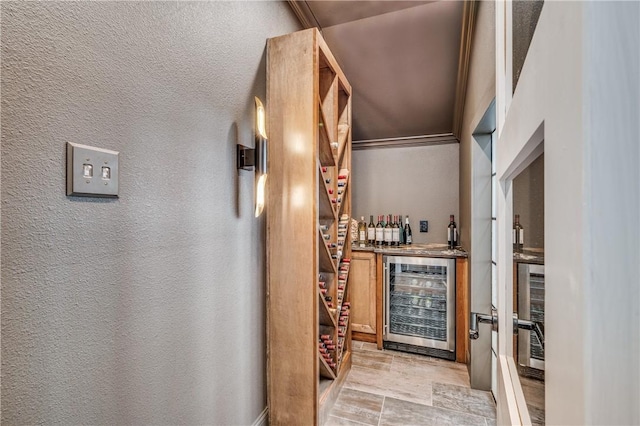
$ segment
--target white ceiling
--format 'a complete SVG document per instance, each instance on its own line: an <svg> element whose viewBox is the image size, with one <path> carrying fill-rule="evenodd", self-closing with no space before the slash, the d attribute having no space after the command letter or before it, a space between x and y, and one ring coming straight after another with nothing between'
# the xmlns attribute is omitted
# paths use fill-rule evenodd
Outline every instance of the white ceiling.
<svg viewBox="0 0 640 426"><path fill-rule="evenodd" d="M301 9L307 17L300 18L304 26L318 26L353 88L353 140L386 139L454 133L454 116L464 3L459 1L307 1L303 2L291 2L299 17Z"/></svg>

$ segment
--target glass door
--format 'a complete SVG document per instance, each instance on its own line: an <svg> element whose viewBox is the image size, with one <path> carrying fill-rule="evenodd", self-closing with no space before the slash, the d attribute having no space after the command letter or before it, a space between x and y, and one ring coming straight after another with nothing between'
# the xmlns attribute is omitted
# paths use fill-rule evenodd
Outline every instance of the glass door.
<svg viewBox="0 0 640 426"><path fill-rule="evenodd" d="M455 342L455 259L443 259L412 257L385 256L385 341L401 343L418 347L433 348L449 351L454 354Z"/></svg>

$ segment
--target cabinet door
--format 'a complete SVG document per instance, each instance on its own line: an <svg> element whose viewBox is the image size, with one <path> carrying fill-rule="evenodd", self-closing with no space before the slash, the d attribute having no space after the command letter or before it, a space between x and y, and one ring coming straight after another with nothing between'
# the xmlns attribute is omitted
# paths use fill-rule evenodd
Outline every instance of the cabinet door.
<svg viewBox="0 0 640 426"><path fill-rule="evenodd" d="M351 256L350 279L351 305L352 303L352 331L355 332L353 338L358 339L358 333L363 333L376 336L376 257L374 253L353 251Z"/></svg>

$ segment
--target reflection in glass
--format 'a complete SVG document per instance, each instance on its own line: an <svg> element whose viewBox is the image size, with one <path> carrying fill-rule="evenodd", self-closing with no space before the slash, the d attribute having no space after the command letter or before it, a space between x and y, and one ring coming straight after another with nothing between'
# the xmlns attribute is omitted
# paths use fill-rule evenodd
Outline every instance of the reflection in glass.
<svg viewBox="0 0 640 426"><path fill-rule="evenodd" d="M517 294L517 305L513 307L519 319L534 321L544 335L544 299L545 295L544 282L544 154L535 160L513 180L513 214L519 216L519 221L526 233L522 251L514 254L514 283ZM532 331L519 329L514 350L522 387L533 424L545 424L544 403L544 346L538 335Z"/></svg>
<svg viewBox="0 0 640 426"><path fill-rule="evenodd" d="M513 25L512 48L512 68L513 88L512 93L514 93L524 64L527 53L533 37L544 2L543 0L516 0L512 2L512 21Z"/></svg>

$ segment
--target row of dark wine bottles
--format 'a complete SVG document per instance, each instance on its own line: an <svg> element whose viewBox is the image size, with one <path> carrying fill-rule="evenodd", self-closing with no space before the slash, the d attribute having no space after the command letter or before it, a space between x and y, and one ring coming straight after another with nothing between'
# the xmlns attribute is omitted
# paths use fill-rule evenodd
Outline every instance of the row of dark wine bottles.
<svg viewBox="0 0 640 426"><path fill-rule="evenodd" d="M373 215L370 215L370 221L367 226L363 215L358 225L358 245L362 247L367 245L378 246L398 246L402 244L412 244L412 231L409 222L409 217L407 216L403 227L401 215L388 215L385 222L385 215L379 215L376 225L373 221Z"/></svg>
<svg viewBox="0 0 640 426"><path fill-rule="evenodd" d="M358 225L358 245L363 248L367 245L374 246L398 246L406 244L412 244L412 232L408 216L406 216L404 226L402 223L402 215L387 215L385 220L385 215L379 215L377 223L375 225L371 214L368 226L363 215ZM458 235L457 226L454 219L454 215L450 215L450 221L447 231L447 244L449 249L453 249L458 246Z"/></svg>

